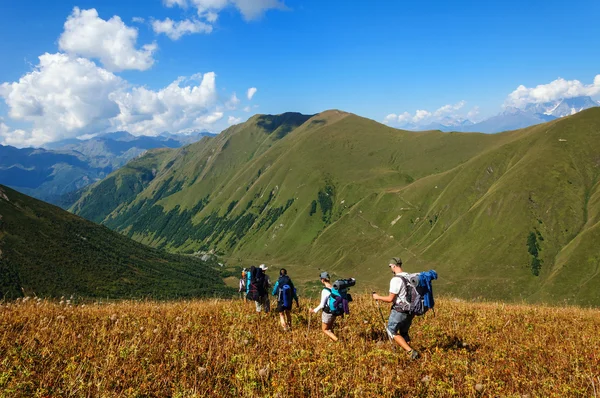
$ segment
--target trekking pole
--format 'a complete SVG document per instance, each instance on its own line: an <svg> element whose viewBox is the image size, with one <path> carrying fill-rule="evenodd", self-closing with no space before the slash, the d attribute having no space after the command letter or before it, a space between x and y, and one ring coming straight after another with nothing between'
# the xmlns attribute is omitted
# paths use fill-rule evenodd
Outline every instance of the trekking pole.
<svg viewBox="0 0 600 398"><path fill-rule="evenodd" d="M385 319L381 310L380 303L379 305L379 300L376 300L378 309L381 317L384 328L384 330L391 344L395 347L393 340L387 328L386 324ZM375 292L372 292L372 294L375 294Z"/></svg>

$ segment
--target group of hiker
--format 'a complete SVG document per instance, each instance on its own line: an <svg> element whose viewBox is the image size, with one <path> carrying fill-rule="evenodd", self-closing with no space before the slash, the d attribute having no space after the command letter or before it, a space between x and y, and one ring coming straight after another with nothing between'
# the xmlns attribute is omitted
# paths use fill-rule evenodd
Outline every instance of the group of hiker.
<svg viewBox="0 0 600 398"><path fill-rule="evenodd" d="M391 309L386 328L386 332L390 341L396 344L406 351L413 360L419 358L419 353L411 347L409 332L414 317L423 314L434 307L434 302L431 281L437 278L437 273L432 270L425 272L409 274L402 269L403 264L401 258L393 257L387 264L393 275L390 281L389 293L383 296L373 292L372 297L379 305L379 301L391 304ZM269 292L278 299L276 311L280 314L280 322L284 331L291 331L292 324L291 313L293 302L299 307L297 291L285 268L280 268L279 277L271 289L271 281L266 272L268 268L264 263L257 267L244 268L239 283L239 291L244 300L254 301L257 312L267 314L270 310ZM321 323L323 333L335 342L339 340L333 331L337 318L349 313L349 303L353 299L348 291L357 281L353 278L336 280L332 283L330 274L325 271L318 275L323 286L318 307L309 309L309 316L322 310ZM385 327L384 316L379 307L380 314Z"/></svg>

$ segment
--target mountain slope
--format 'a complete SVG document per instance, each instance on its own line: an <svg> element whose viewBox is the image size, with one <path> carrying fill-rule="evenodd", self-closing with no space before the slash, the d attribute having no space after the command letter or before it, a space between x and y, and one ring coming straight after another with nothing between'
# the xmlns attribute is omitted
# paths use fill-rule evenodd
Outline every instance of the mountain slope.
<svg viewBox="0 0 600 398"><path fill-rule="evenodd" d="M310 117L296 118L295 128L278 135L280 121L290 116L255 116L246 123L231 128L200 146L165 152L154 177L143 189L108 207L102 206L102 183L93 185L73 210L147 244L181 252L214 248L233 258L288 265L301 280L313 279L318 267L340 275L355 275L367 285L386 283L387 271L382 265L390 255L402 255L410 272L431 267L440 271L439 291L464 297L482 297L507 300L556 301L583 304L600 304L595 290L600 282L596 263L600 250L594 248L600 204L597 182L600 164L600 109L594 108L573 116L521 130L492 135L467 133L413 132L398 130L341 111L329 111ZM121 179L119 170L112 177Z"/></svg>
<svg viewBox="0 0 600 398"><path fill-rule="evenodd" d="M228 292L218 272L205 263L191 257L168 254L142 245L107 229L82 219L56 207L26 196L0 185L0 296L9 298L35 294L39 296L68 296L72 294L90 297L108 297L112 298L149 296L159 298L167 297L211 295Z"/></svg>

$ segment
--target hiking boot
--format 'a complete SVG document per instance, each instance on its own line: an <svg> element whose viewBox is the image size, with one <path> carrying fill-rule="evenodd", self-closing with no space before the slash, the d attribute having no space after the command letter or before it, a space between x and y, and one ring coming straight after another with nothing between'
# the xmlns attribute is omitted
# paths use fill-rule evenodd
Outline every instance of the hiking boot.
<svg viewBox="0 0 600 398"><path fill-rule="evenodd" d="M419 352L413 349L414 350L409 351L408 353L411 359L411 360L415 360L419 358L420 358L420 356Z"/></svg>

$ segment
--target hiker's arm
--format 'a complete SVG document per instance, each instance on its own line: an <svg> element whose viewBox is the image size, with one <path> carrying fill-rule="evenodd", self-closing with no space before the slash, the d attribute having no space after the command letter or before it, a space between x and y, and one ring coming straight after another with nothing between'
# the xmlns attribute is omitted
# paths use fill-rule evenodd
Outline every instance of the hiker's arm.
<svg viewBox="0 0 600 398"><path fill-rule="evenodd" d="M272 295L275 296L277 292L278 286L279 281L277 281L274 286L272 291Z"/></svg>
<svg viewBox="0 0 600 398"><path fill-rule="evenodd" d="M326 292L328 291L323 290L321 294L321 301L318 307L317 307L313 310L311 310L315 313L317 313L317 312L325 307L327 300L327 299L329 296L330 295Z"/></svg>
<svg viewBox="0 0 600 398"><path fill-rule="evenodd" d="M398 294L390 292L388 296L381 296L375 293L373 295L373 299L388 303L390 303L394 302L395 299L397 295Z"/></svg>
<svg viewBox="0 0 600 398"><path fill-rule="evenodd" d="M296 288L294 286L293 291L293 298L295 301L298 307L299 307L298 297L296 292Z"/></svg>

